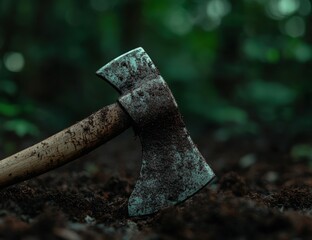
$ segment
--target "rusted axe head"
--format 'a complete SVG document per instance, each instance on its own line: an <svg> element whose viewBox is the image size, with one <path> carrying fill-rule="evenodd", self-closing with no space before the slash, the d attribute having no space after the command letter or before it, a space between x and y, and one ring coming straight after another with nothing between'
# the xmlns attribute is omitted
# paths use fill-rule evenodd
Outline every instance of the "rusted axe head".
<svg viewBox="0 0 312 240"><path fill-rule="evenodd" d="M136 132L139 136L142 144L142 165L139 178L130 197L128 207L129 215L134 216L151 214L163 208L176 204L185 200L194 194L212 180L215 175L200 153L191 139L180 114L175 100L168 86L160 75L159 72L145 51L141 48L137 48L115 59L97 71L97 75L103 78L117 89L121 94L119 102L123 108L130 116L133 120L133 125Z"/></svg>

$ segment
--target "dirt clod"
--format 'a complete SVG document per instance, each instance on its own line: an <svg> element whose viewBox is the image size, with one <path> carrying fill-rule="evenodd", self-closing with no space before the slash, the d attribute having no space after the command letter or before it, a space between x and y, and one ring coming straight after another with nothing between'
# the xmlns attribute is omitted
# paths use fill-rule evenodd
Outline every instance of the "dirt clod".
<svg viewBox="0 0 312 240"><path fill-rule="evenodd" d="M312 189L309 187L303 186L299 187L295 186L291 186L289 187L285 187L279 192L272 195L269 201L269 202L271 206L285 209L302 210L312 210Z"/></svg>
<svg viewBox="0 0 312 240"><path fill-rule="evenodd" d="M230 192L235 195L238 196L243 196L247 194L249 190L244 179L236 173L234 172L229 172L222 177L219 184L219 192L221 191L226 192Z"/></svg>

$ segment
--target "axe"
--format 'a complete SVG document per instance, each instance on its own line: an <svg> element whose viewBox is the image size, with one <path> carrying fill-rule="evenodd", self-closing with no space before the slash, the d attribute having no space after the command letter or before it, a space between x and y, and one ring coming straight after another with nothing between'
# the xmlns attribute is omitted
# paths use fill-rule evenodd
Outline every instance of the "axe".
<svg viewBox="0 0 312 240"><path fill-rule="evenodd" d="M133 191L128 202L128 212L130 216L137 216L150 214L183 201L190 197L210 182L215 176L213 172L191 139L179 112L177 104L168 86L150 58L142 48L136 48L116 58L98 70L96 74L112 85L121 95L116 103L106 106L85 119L37 144L0 161L0 187L5 187L41 174L65 164L92 150L116 136L131 126L139 137L142 145L142 164L140 174Z"/></svg>

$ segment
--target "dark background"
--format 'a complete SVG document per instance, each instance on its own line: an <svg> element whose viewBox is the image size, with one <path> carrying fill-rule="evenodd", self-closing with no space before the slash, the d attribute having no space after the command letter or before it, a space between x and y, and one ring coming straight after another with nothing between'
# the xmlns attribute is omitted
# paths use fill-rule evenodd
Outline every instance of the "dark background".
<svg viewBox="0 0 312 240"><path fill-rule="evenodd" d="M312 130L312 55L311 0L245 0L241 1L219 0L177 0L173 1L163 0L136 1L124 0L68 0L22 1L0 0L0 156L11 154L23 147L40 140L76 122L102 107L115 101L119 95L109 85L95 76L95 71L112 59L141 45L151 57L172 90L193 136L209 135L216 142L223 142L231 139L256 138L275 143L277 149L289 153L295 158L307 158L312 160L311 134Z"/></svg>

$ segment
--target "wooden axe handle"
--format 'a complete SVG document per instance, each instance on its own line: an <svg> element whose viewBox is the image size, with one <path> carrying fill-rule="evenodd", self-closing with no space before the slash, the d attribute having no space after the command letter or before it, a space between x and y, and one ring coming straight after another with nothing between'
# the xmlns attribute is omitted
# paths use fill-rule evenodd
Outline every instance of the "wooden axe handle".
<svg viewBox="0 0 312 240"><path fill-rule="evenodd" d="M36 176L63 165L77 158L83 154L87 153L116 136L131 126L131 119L121 108L118 103L114 103L103 108L87 118L39 143L0 161L0 187L5 187L10 185Z"/></svg>

